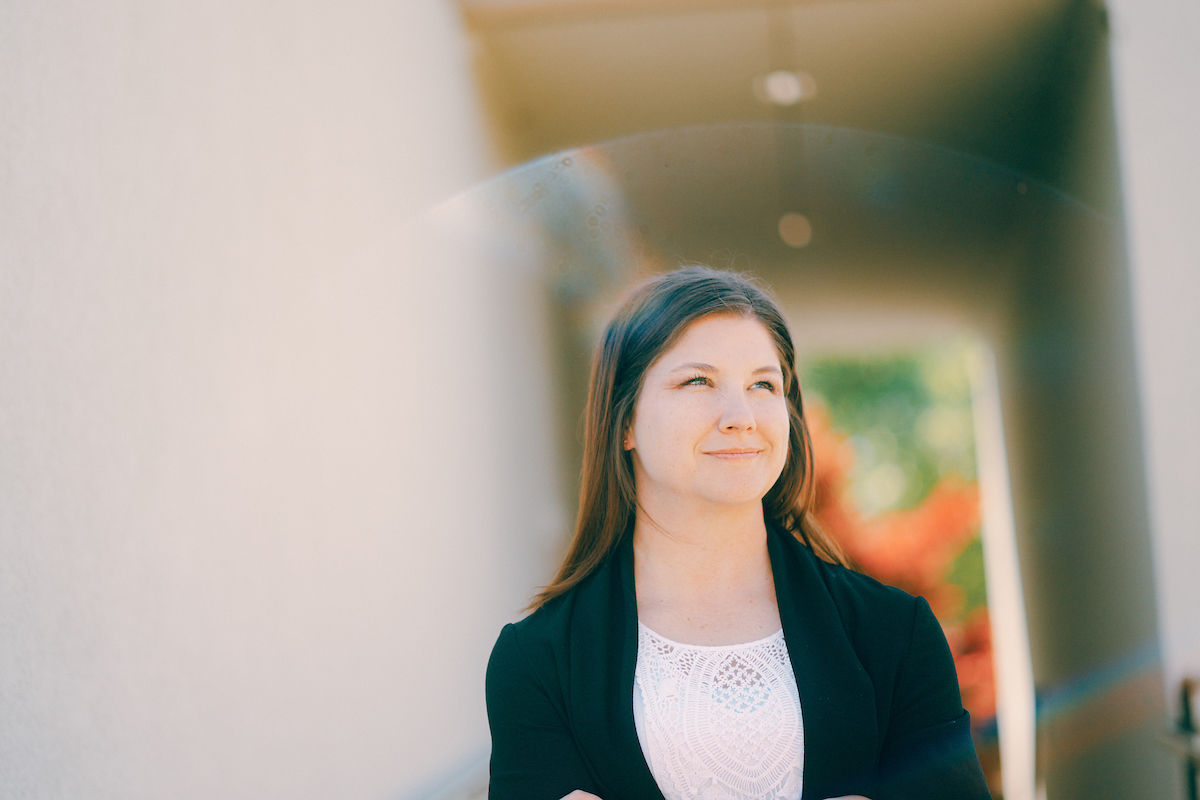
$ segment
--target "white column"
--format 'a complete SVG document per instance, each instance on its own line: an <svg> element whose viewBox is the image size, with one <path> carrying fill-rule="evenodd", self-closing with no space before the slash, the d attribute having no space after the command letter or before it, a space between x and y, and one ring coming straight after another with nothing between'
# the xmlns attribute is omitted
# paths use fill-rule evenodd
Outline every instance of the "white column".
<svg viewBox="0 0 1200 800"><path fill-rule="evenodd" d="M1200 5L1194 0L1109 0L1116 109L1122 176L1128 228L1151 517L1155 549L1161 642L1165 660L1165 676L1172 709L1181 676L1200 676Z"/></svg>
<svg viewBox="0 0 1200 800"><path fill-rule="evenodd" d="M1036 796L1036 699L1011 494L999 386L992 350L979 342L970 354L971 392L982 524L981 528L987 589L988 611L992 627L997 697L997 717L1001 754L1002 787L1008 800L1033 800Z"/></svg>

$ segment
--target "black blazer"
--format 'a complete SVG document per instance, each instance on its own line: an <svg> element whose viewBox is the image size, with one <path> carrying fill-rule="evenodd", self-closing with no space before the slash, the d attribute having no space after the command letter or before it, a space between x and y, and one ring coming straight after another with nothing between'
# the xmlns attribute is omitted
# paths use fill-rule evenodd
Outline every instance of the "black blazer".
<svg viewBox="0 0 1200 800"><path fill-rule="evenodd" d="M990 797L971 739L969 717L962 707L954 664L943 633L926 602L847 569L824 562L787 532L771 528L768 546L782 626L800 697L804 730L803 800L816 800L858 793L874 800L980 800ZM663 800L637 740L632 708L637 646L637 618L631 537L627 535L612 556L588 578L517 623L505 626L491 654L485 687L492 740L490 800L556 800L579 788L609 800Z"/></svg>

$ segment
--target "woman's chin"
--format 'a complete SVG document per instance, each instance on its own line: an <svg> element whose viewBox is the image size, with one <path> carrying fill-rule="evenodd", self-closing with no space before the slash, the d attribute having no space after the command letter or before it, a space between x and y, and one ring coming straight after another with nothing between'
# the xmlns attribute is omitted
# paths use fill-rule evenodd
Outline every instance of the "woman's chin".
<svg viewBox="0 0 1200 800"><path fill-rule="evenodd" d="M734 488L726 487L709 492L705 492L702 496L705 501L715 507L713 510L725 509L734 510L740 508L751 508L761 504L762 499L770 487L765 488L755 486Z"/></svg>

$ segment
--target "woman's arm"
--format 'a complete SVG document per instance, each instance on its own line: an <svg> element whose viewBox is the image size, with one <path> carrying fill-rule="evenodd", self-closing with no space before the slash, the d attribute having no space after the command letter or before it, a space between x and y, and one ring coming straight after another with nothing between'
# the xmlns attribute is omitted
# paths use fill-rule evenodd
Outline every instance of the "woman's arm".
<svg viewBox="0 0 1200 800"><path fill-rule="evenodd" d="M486 699L492 742L489 800L559 800L577 791L595 794L598 790L565 719L564 710L528 663L513 625L507 625L502 631L489 660L486 682Z"/></svg>
<svg viewBox="0 0 1200 800"><path fill-rule="evenodd" d="M925 600L917 597L908 656L898 671L892 704L892 711L880 755L880 800L991 800L973 744L968 713L963 709L953 659L941 628Z"/></svg>

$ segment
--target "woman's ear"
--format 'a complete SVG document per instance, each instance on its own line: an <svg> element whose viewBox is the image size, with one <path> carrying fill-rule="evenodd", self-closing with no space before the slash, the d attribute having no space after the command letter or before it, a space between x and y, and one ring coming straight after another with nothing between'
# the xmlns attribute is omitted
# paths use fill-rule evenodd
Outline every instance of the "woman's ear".
<svg viewBox="0 0 1200 800"><path fill-rule="evenodd" d="M623 450L628 451L636 448L636 444L633 435L632 423L626 427L623 439Z"/></svg>

